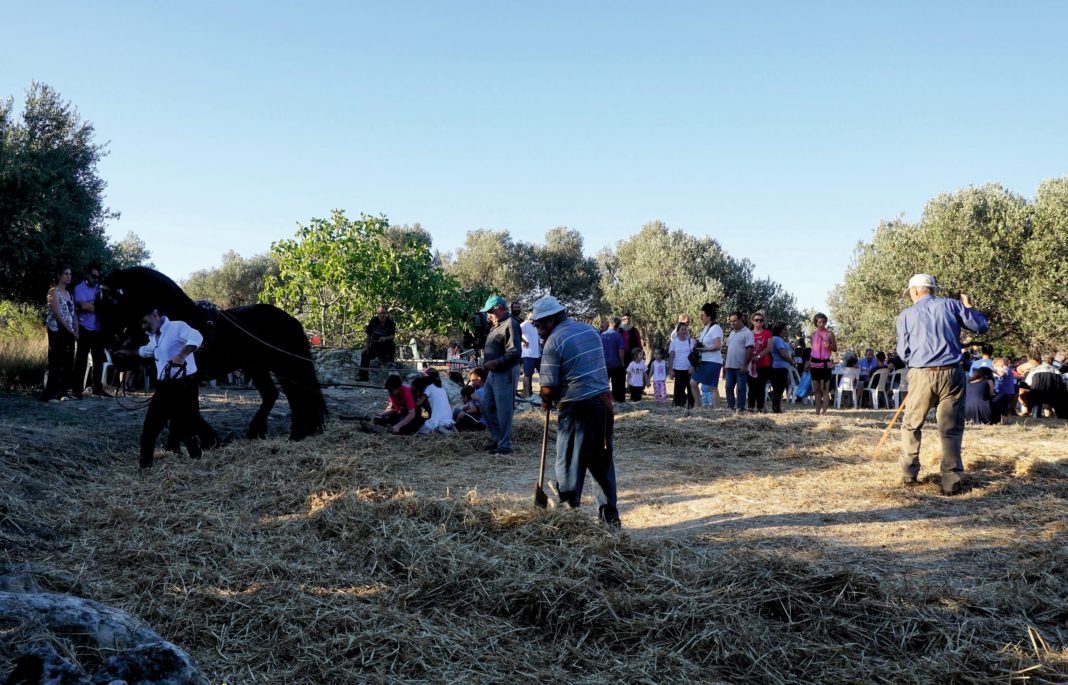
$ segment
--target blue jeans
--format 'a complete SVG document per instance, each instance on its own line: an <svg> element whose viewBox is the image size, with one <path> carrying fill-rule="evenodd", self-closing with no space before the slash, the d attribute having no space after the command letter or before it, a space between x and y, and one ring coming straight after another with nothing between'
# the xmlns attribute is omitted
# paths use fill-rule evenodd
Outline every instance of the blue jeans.
<svg viewBox="0 0 1068 685"><path fill-rule="evenodd" d="M510 368L503 371L490 371L485 386L482 409L492 440L496 441L499 449L512 449L512 426L515 398L520 369L520 365L516 364Z"/></svg>
<svg viewBox="0 0 1068 685"><path fill-rule="evenodd" d="M599 397L575 402L566 402L559 405L556 446L557 450L556 465L557 487L561 502L572 507L579 507L587 469L601 490L597 496L600 517L607 522L618 522L616 482L613 457L614 441L614 417L611 411Z"/></svg>
<svg viewBox="0 0 1068 685"><path fill-rule="evenodd" d="M737 369L725 368L726 388L726 399L728 408L732 410L736 409L745 410L746 406L748 383L748 373L743 369Z"/></svg>

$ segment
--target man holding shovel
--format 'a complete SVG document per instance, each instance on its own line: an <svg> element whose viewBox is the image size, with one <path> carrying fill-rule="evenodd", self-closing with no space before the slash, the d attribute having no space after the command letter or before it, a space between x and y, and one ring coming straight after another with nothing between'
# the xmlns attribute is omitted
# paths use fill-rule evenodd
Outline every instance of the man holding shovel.
<svg viewBox="0 0 1068 685"><path fill-rule="evenodd" d="M943 495L960 494L963 465L961 454L964 425L964 397L967 380L961 366L962 353L960 339L961 326L980 334L988 331L988 323L983 313L973 308L969 295L962 293L959 300L933 297L937 287L935 277L925 274L917 274L910 279L906 292L913 304L897 317L897 350L908 366L908 392L902 422L902 459L903 482L907 486L916 485L920 467L920 453L922 430L929 408L936 407L937 425L942 444L941 487Z"/></svg>
<svg viewBox="0 0 1068 685"><path fill-rule="evenodd" d="M559 408L556 445L556 478L560 502L574 508L580 505L586 470L590 473L601 490L597 498L600 521L615 527L620 527L613 456L613 430L614 412L600 335L594 328L569 318L564 307L553 296L546 296L534 303L532 317L543 341L541 369L539 373L542 405L547 413L555 402Z"/></svg>

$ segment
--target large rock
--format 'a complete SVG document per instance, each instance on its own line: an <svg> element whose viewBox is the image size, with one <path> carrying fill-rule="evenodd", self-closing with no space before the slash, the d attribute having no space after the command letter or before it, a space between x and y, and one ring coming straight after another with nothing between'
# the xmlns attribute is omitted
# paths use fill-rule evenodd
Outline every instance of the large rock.
<svg viewBox="0 0 1068 685"><path fill-rule="evenodd" d="M207 685L207 681L184 651L164 640L141 620L125 612L94 601L69 595L45 592L0 592L0 623L8 633L17 634L27 647L14 662L14 668L5 682L50 685L93 685L123 681L131 685ZM91 650L101 655L112 654L97 674L88 674L77 665L60 656L52 645L58 642L72 647L70 653ZM7 583L8 587L27 585L21 577L19 582Z"/></svg>

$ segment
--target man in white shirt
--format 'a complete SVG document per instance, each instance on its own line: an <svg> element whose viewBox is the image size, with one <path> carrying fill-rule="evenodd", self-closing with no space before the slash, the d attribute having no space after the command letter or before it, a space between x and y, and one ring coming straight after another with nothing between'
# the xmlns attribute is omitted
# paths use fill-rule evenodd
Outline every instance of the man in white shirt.
<svg viewBox="0 0 1068 685"><path fill-rule="evenodd" d="M526 319L521 325L522 341L523 387L523 396L529 398L532 394L532 375L540 369L541 346L539 336L532 319L532 312L528 312Z"/></svg>
<svg viewBox="0 0 1068 685"><path fill-rule="evenodd" d="M185 443L190 457L195 459L201 456L202 448L194 427L200 422L197 371L194 353L204 342L201 333L184 322L169 320L155 306L143 316L142 325L150 340L138 350L139 356L156 360L157 388L149 404L141 435L139 465L143 470L152 466L156 440L165 425L169 422L174 444Z"/></svg>
<svg viewBox="0 0 1068 685"><path fill-rule="evenodd" d="M755 339L752 331L745 325L745 321L741 313L736 311L729 314L729 323L732 330L727 340L727 350L724 360L726 391L728 408L740 413L746 411L746 407L748 383L748 370L755 344Z"/></svg>

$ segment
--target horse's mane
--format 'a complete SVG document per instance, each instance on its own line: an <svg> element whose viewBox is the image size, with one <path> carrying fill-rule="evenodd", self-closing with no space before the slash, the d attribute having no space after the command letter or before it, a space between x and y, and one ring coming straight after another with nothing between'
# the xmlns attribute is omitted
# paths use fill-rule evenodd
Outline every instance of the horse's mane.
<svg viewBox="0 0 1068 685"><path fill-rule="evenodd" d="M177 283L164 274L147 267L138 266L115 271L102 280L104 285L114 290L122 290L124 317L140 317L148 307L158 306L162 313L174 319L183 320L191 323L199 317L196 305L184 292Z"/></svg>

